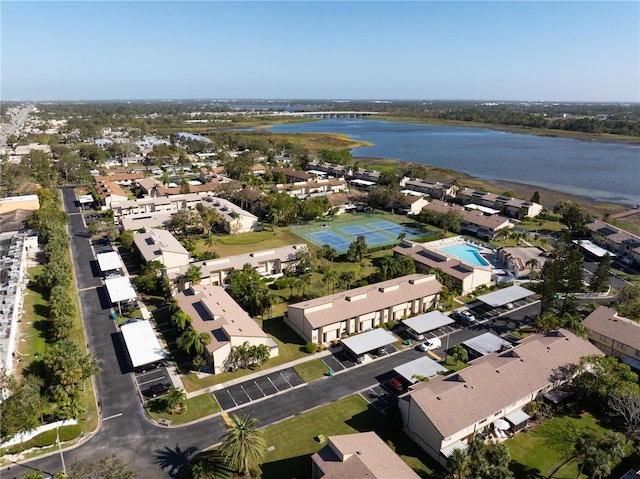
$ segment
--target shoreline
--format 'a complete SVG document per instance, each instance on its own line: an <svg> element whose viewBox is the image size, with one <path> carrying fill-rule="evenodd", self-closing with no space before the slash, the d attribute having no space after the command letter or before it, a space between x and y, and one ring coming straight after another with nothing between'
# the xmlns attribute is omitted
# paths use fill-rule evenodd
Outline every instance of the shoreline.
<svg viewBox="0 0 640 479"><path fill-rule="evenodd" d="M549 129L537 128L515 125L505 125L486 123L431 119L427 120L387 116L367 118L373 120L379 120L392 122L411 123L415 123L429 125L438 125L456 127L481 128L488 129L510 133L546 137L572 139L578 141L619 144L623 144L633 146L640 146L640 137L606 134L592 134L576 131Z"/></svg>
<svg viewBox="0 0 640 479"><path fill-rule="evenodd" d="M491 192L500 193L509 190L513 191L518 198L529 200L536 190L540 196L540 203L546 208L550 210L560 201L570 201L579 205L589 212L602 216L628 210L631 206L623 204L599 201L586 196L577 195L558 190L554 190L509 180L480 178L475 177L467 173L421 163L415 163L405 160L387 158L365 157L354 157L354 160L369 164L373 169L377 166L386 166L408 164L424 166L427 171L429 180L450 183L454 180L464 186L476 189L484 189Z"/></svg>

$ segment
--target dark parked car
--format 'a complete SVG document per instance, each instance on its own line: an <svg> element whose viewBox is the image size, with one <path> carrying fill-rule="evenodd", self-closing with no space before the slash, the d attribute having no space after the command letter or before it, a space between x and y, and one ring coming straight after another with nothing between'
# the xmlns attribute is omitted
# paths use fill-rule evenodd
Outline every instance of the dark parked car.
<svg viewBox="0 0 640 479"><path fill-rule="evenodd" d="M110 244L109 240L105 237L101 237L92 241L93 246L105 246Z"/></svg>
<svg viewBox="0 0 640 479"><path fill-rule="evenodd" d="M150 397L154 398L160 395L162 395L169 391L172 385L165 383L161 383L159 384L155 384L150 387L143 393L146 397Z"/></svg>

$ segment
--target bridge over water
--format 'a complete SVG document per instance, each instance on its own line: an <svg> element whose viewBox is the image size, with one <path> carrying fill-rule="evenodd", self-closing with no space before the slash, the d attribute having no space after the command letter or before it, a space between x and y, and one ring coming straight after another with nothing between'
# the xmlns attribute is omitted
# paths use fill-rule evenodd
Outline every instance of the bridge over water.
<svg viewBox="0 0 640 479"><path fill-rule="evenodd" d="M308 117L323 118L361 118L374 115L379 115L381 112L361 111L306 111L304 112L292 112L288 113L288 116Z"/></svg>

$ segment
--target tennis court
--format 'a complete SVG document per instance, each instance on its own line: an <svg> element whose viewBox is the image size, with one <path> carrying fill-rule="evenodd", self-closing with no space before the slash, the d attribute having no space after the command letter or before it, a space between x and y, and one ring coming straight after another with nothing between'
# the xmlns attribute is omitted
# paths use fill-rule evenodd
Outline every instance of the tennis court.
<svg viewBox="0 0 640 479"><path fill-rule="evenodd" d="M423 231L389 220L381 219L380 215L360 215L349 218L342 218L338 221L330 223L306 225L292 225L291 231L311 243L319 247L326 244L334 248L340 253L346 252L350 244L357 240L357 236L363 236L369 247L379 247L397 242L399 234L404 234L407 239L412 239L434 235L434 231Z"/></svg>

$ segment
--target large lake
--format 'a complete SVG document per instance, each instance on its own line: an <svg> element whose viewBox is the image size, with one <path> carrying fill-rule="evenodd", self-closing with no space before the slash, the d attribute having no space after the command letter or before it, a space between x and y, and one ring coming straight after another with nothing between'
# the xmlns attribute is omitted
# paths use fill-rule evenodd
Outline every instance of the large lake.
<svg viewBox="0 0 640 479"><path fill-rule="evenodd" d="M597 200L631 205L640 204L640 147L619 144L578 141L570 139L508 133L487 129L443 126L354 119L332 119L305 123L275 125L270 130L276 133L303 132L330 132L347 134L355 139L371 142L375 146L358 148L352 151L353 157L372 157L391 158L443 167L464 172L481 179L497 179L508 180L589 197Z"/></svg>

